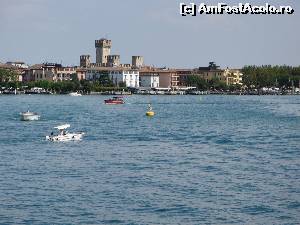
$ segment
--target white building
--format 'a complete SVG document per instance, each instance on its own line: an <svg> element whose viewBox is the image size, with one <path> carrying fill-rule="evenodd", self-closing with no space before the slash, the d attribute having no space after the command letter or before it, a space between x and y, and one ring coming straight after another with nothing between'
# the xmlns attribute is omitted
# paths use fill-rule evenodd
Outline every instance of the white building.
<svg viewBox="0 0 300 225"><path fill-rule="evenodd" d="M159 86L159 77L158 73L140 73L140 86L143 87L158 88Z"/></svg>
<svg viewBox="0 0 300 225"><path fill-rule="evenodd" d="M154 69L156 68L147 67L143 67L145 68L141 68L140 71L139 76L140 74L140 86L143 87L152 88L156 88L160 87L160 78L158 70Z"/></svg>
<svg viewBox="0 0 300 225"><path fill-rule="evenodd" d="M128 87L135 87L135 88L139 87L139 72L138 70L128 69L123 69L119 70L111 70L109 73L109 75L114 84L117 85L121 82L124 82L127 88Z"/></svg>
<svg viewBox="0 0 300 225"><path fill-rule="evenodd" d="M136 88L139 87L139 71L135 69L126 68L118 67L91 67L93 68L88 68L86 72L86 79L92 81L94 81L100 78L101 76L108 75L109 77L116 86L120 84L121 82L125 83L126 87L132 87Z"/></svg>

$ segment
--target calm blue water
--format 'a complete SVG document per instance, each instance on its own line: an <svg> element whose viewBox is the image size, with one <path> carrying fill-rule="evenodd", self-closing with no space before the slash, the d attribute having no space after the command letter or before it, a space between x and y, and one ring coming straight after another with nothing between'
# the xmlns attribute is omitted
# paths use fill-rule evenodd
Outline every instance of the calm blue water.
<svg viewBox="0 0 300 225"><path fill-rule="evenodd" d="M300 224L300 96L127 96L125 105L109 106L103 104L104 96L23 96L0 96L0 224ZM72 131L85 131L86 135L82 142L58 143L50 143L44 140L54 126L70 122ZM19 120L19 112L27 110L28 106L33 111L39 112L42 116L40 121L24 122ZM150 119L145 116L148 101L152 103L156 116Z"/></svg>

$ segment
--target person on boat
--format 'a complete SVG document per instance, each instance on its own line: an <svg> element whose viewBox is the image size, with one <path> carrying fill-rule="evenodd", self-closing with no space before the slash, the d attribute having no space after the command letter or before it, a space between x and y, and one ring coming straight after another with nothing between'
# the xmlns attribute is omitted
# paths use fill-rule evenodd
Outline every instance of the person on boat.
<svg viewBox="0 0 300 225"><path fill-rule="evenodd" d="M152 107L151 104L148 104L148 111L152 111Z"/></svg>

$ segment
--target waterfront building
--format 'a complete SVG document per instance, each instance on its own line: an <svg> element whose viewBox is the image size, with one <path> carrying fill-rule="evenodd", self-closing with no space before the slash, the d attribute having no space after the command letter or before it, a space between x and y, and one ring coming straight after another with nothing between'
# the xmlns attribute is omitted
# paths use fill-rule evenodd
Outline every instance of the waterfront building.
<svg viewBox="0 0 300 225"><path fill-rule="evenodd" d="M25 70L25 72L23 76L23 81L26 82L34 81L35 80L36 72L36 71L41 69L42 68L42 64L34 64L36 65L29 66L29 68Z"/></svg>
<svg viewBox="0 0 300 225"><path fill-rule="evenodd" d="M193 74L193 69L176 69L177 73L179 77L179 85L180 87L184 87L188 86L186 80L187 82L187 78L188 76Z"/></svg>
<svg viewBox="0 0 300 225"><path fill-rule="evenodd" d="M86 74L86 80L92 81L96 81L100 79L102 75L103 76L104 76L108 75L109 77L116 86L121 85L119 84L124 83L126 87L138 88L139 86L139 71L135 69L126 68L120 67L92 67L87 69Z"/></svg>
<svg viewBox="0 0 300 225"><path fill-rule="evenodd" d="M76 76L76 68L74 67L69 66L65 67L58 67L56 71L55 72L53 79L53 81L67 81L72 80L73 76Z"/></svg>
<svg viewBox="0 0 300 225"><path fill-rule="evenodd" d="M140 81L140 87L156 88L160 87L159 84L159 73L157 71L145 68L141 69L140 69L139 73Z"/></svg>
<svg viewBox="0 0 300 225"><path fill-rule="evenodd" d="M219 65L218 67L214 62L209 62L209 66L207 67L198 67L198 68L193 70L193 74L199 76L207 82L208 82L214 79L217 80L221 81L226 82L226 78L224 74L225 70L221 69L219 69Z"/></svg>
<svg viewBox="0 0 300 225"><path fill-rule="evenodd" d="M86 78L86 70L88 69L84 68L76 68L76 74L77 78L79 81L87 79Z"/></svg>
<svg viewBox="0 0 300 225"><path fill-rule="evenodd" d="M165 89L179 89L180 87L180 78L177 70L176 69L162 68L157 68L148 66L144 66L139 70L140 72L140 86L145 87L153 87L157 88L159 87Z"/></svg>
<svg viewBox="0 0 300 225"><path fill-rule="evenodd" d="M94 67L87 68L86 71L85 79L92 82L99 80L101 77L106 76L109 74L109 69L111 69L107 67L93 66Z"/></svg>
<svg viewBox="0 0 300 225"><path fill-rule="evenodd" d="M228 69L228 68L224 70L224 75L226 78L226 84L229 85L243 85L242 80L243 75L240 71L240 69Z"/></svg>
<svg viewBox="0 0 300 225"><path fill-rule="evenodd" d="M109 74L111 79L114 83L116 85L120 83L120 82L124 82L127 88L128 87L139 88L139 71L134 69L127 69L123 68L120 70L110 70L110 74Z"/></svg>
<svg viewBox="0 0 300 225"><path fill-rule="evenodd" d="M55 73L58 67L59 68L63 66L61 64L51 63L45 63L43 64L37 64L30 67L29 68L28 72L26 75L26 81L37 81L41 80L54 81Z"/></svg>
<svg viewBox="0 0 300 225"><path fill-rule="evenodd" d="M159 69L157 70L159 77L159 86L162 88L178 89L179 87L179 76L176 70L177 69Z"/></svg>
<svg viewBox="0 0 300 225"><path fill-rule="evenodd" d="M37 64L30 67L25 71L24 77L24 81L37 81L44 80L57 82L55 81L61 81L72 80L72 76L77 74L76 73L76 68L74 67L64 67L60 64L54 63L46 63L42 64Z"/></svg>
<svg viewBox="0 0 300 225"><path fill-rule="evenodd" d="M242 73L237 69L219 69L219 67L215 65L212 61L208 67L201 67L194 69L169 69L159 70L155 71L159 74L159 79L160 87L165 88L178 89L176 90L183 89L189 86L187 82L188 76L194 75L200 77L206 81L206 82L210 82L212 80L217 80L223 82L227 85L242 85Z"/></svg>
<svg viewBox="0 0 300 225"><path fill-rule="evenodd" d="M185 70L177 70L177 72L180 78L180 85L183 86L187 86L187 82L188 76L193 75L198 76L205 80L207 82L211 81L212 80L216 80L224 82L227 85L242 85L242 78L243 74L241 73L239 69L228 69L230 68L224 69L219 69L219 65L218 67L214 62L210 62L208 67L199 67L195 69Z"/></svg>

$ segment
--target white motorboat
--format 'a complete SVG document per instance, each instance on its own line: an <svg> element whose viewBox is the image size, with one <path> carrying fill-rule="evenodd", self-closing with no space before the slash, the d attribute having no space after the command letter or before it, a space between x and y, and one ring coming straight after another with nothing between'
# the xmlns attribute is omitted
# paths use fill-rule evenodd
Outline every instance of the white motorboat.
<svg viewBox="0 0 300 225"><path fill-rule="evenodd" d="M22 112L20 113L21 117L21 120L24 121L31 121L38 120L40 119L40 115L36 114L38 113L30 112L29 110L26 112Z"/></svg>
<svg viewBox="0 0 300 225"><path fill-rule="evenodd" d="M83 95L77 92L72 92L68 94L71 96L81 96Z"/></svg>
<svg viewBox="0 0 300 225"><path fill-rule="evenodd" d="M65 130L71 126L68 124L63 124L65 125L61 125L53 128L58 129L59 133L56 135L53 134L53 131L50 136L46 136L46 140L52 141L55 142L75 141L77 141L81 140L84 134L84 132L69 133L69 132Z"/></svg>

